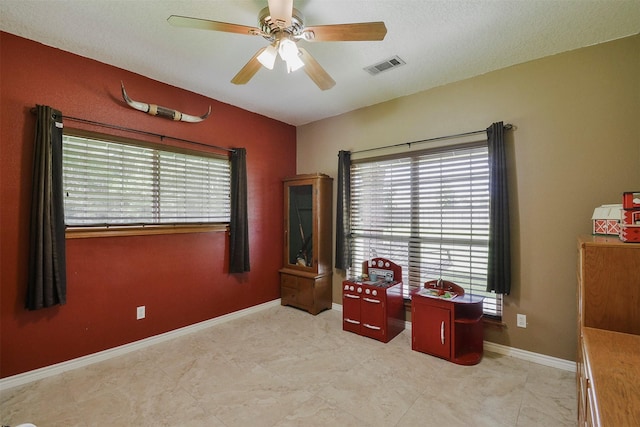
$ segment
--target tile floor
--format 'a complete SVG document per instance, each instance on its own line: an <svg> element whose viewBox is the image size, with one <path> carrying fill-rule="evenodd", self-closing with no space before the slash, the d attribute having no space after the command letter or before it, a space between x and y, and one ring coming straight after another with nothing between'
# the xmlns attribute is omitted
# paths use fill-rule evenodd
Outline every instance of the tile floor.
<svg viewBox="0 0 640 427"><path fill-rule="evenodd" d="M331 309L315 316L293 308L277 306L112 359L0 392L0 424L8 426L30 421L39 427L70 426L345 426L576 426L575 378L574 373L487 352L480 364L470 367L460 366L411 350L409 329L386 344L341 330L341 312Z"/></svg>

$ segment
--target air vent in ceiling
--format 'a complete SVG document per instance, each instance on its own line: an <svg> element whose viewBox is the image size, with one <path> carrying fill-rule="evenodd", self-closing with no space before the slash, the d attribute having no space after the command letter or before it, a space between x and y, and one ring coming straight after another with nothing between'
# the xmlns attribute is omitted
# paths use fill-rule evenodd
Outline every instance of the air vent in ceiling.
<svg viewBox="0 0 640 427"><path fill-rule="evenodd" d="M364 70L372 75L376 75L382 72L387 71L405 64L403 60L397 56L393 57L373 65L364 68Z"/></svg>

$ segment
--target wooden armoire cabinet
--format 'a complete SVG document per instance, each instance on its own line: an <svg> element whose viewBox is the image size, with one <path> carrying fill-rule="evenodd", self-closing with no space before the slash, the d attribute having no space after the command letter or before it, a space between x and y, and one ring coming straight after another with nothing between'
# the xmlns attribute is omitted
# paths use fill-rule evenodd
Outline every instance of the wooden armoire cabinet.
<svg viewBox="0 0 640 427"><path fill-rule="evenodd" d="M586 236L578 239L577 300L578 316L577 375L578 426L607 426L640 425L640 243L625 243L616 237Z"/></svg>
<svg viewBox="0 0 640 427"><path fill-rule="evenodd" d="M332 190L333 179L325 174L307 174L284 178L284 241L283 268L279 270L281 279L281 304L303 309L315 315L323 310L332 308Z"/></svg>

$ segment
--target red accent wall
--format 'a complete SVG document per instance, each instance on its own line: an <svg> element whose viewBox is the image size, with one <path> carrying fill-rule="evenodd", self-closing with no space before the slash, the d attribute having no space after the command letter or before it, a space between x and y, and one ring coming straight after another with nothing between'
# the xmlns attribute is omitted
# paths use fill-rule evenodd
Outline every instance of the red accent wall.
<svg viewBox="0 0 640 427"><path fill-rule="evenodd" d="M129 343L279 298L278 270L281 266L282 240L282 177L295 174L296 144L296 127L239 108L108 65L53 48L0 31L0 264L1 268L0 297L0 377L6 377ZM247 149L251 273L228 274L228 235L222 232L80 239L67 239L67 305L33 311L25 310L31 176L35 117L29 110L37 104L50 105L66 115L133 128L224 147L243 147ZM132 109L125 104L120 93L120 80L125 83L129 96L138 101L161 105L194 115L202 115L211 104L213 112L210 118L199 124L176 122L160 117L153 117ZM113 131L65 121L65 127L76 127L109 133ZM146 319L136 320L136 306L146 305Z"/></svg>

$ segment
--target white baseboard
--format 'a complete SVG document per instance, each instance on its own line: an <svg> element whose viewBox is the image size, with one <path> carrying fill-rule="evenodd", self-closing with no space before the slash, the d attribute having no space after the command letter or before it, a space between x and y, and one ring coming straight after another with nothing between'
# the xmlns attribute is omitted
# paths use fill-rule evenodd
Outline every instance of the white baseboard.
<svg viewBox="0 0 640 427"><path fill-rule="evenodd" d="M156 344L198 331L270 308L280 305L280 299L272 301L255 306L182 328L96 353L1 379L0 380L0 390L5 390L75 369L93 364ZM484 349L493 352L568 371L575 371L576 367L575 362L565 360L541 354L531 352L490 342L484 340ZM332 309L342 313L342 305L332 302ZM406 328L411 330L411 323L406 321Z"/></svg>
<svg viewBox="0 0 640 427"><path fill-rule="evenodd" d="M484 349L488 351L533 362L539 364L563 370L575 372L576 368L576 363L572 361L566 360L524 350L487 341L484 341ZM334 310L342 312L342 305L333 303L332 307ZM405 322L405 328L411 331L411 322Z"/></svg>
<svg viewBox="0 0 640 427"><path fill-rule="evenodd" d="M484 350L525 360L539 364L563 370L575 372L576 370L576 363L572 361L567 360L528 351L491 342L484 341Z"/></svg>
<svg viewBox="0 0 640 427"><path fill-rule="evenodd" d="M93 364L156 344L198 331L248 315L261 311L265 309L280 305L280 299L261 304L198 323L134 342L70 360L12 376L0 379L0 390L4 390L25 384L75 369Z"/></svg>

